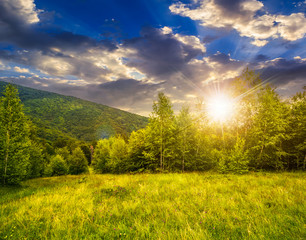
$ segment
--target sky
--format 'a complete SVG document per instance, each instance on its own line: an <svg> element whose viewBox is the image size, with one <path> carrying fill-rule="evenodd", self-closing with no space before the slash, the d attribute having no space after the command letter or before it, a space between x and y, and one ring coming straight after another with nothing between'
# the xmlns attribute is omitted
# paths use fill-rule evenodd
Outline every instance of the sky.
<svg viewBox="0 0 306 240"><path fill-rule="evenodd" d="M164 92L172 101L176 111L183 105L193 106L201 99L205 98L217 91L222 91L228 87L228 82L238 76L247 67L261 74L262 78L274 86L283 98L289 97L302 90L306 83L306 1L282 0L189 0L183 1L163 0L28 0L0 0L0 81L6 81L25 86L72 96L118 108L135 113L148 116L152 109L152 104L159 92Z"/></svg>

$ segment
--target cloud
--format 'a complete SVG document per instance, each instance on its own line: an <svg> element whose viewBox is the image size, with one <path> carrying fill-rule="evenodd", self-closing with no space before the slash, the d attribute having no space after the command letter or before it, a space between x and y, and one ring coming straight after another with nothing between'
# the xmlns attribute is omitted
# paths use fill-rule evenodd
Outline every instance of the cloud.
<svg viewBox="0 0 306 240"><path fill-rule="evenodd" d="M1 0L0 5L0 19L1 27L3 27L3 25L8 25L12 27L16 27L18 25L31 24L39 22L39 18L38 15L41 10L37 10L33 0Z"/></svg>
<svg viewBox="0 0 306 240"><path fill-rule="evenodd" d="M89 94L93 94L97 98L103 98L99 100L104 102L104 104L125 109L140 111L151 109L152 103L152 99L154 99L156 94L162 83L155 84L138 81L134 79L119 79L115 81L97 85L91 85L87 86Z"/></svg>
<svg viewBox="0 0 306 240"><path fill-rule="evenodd" d="M34 1L8 0L1 0L0 5L0 44L11 47L0 51L0 70L4 76L0 79L31 87L77 97L146 115L151 111L152 103L159 91L164 91L173 100L176 110L183 103L194 104L197 97L201 97L206 94L206 88L216 87L230 79L238 76L247 63L233 59L230 55L218 52L210 56L206 55L206 47L204 43L212 41L217 37L207 37L202 40L196 36L182 34L167 26L159 28L146 27L140 32L140 36L116 42L109 40L103 40L99 41L90 37L70 32L45 22L40 10L36 9ZM206 1L194 1L195 6L178 3L169 7L173 12L197 20L204 26L215 27L225 29L235 29L243 36L250 37L254 45L263 46L272 38L281 38L291 41L301 38L305 32L304 15L300 13L291 14L290 16L262 14L263 5L260 1L250 0L244 1L208 0ZM267 56L258 55L254 61L252 66L263 73L266 78L273 76L280 70L281 75L275 82L280 87L293 86L295 82L303 81L305 63L303 59L295 59L290 61L277 59L271 60Z"/></svg>
<svg viewBox="0 0 306 240"><path fill-rule="evenodd" d="M257 69L260 72L263 79L267 79L271 81L274 86L281 87L290 84L303 82L306 86L306 60L299 57L289 60L282 58L278 58L271 60L265 61L258 64Z"/></svg>
<svg viewBox="0 0 306 240"><path fill-rule="evenodd" d="M178 34L174 34L170 28L166 28L158 29L150 27L146 27L141 32L141 37L125 40L123 47L132 51L128 56L128 61L127 66L134 67L145 73L150 77L158 77L162 79L166 78L175 73L184 69L188 62L205 52L205 48L198 38L194 36L186 36Z"/></svg>
<svg viewBox="0 0 306 240"><path fill-rule="evenodd" d="M46 15L42 10L36 9L36 7L33 0L0 0L0 42L14 45L27 50L40 50L47 53L52 48L57 48L63 50L73 49L74 51L78 50L78 52L87 51L88 48L93 48L97 47L103 50L111 51L116 49L116 45L109 40L104 40L98 41L90 37L63 30L61 27L50 24L40 21L39 15Z"/></svg>
<svg viewBox="0 0 306 240"><path fill-rule="evenodd" d="M3 70L1 71L6 70L10 70L11 68L12 67L8 66L0 60L0 70Z"/></svg>
<svg viewBox="0 0 306 240"><path fill-rule="evenodd" d="M23 68L21 68L17 66L15 66L14 69L15 72L24 73L29 73L29 69Z"/></svg>
<svg viewBox="0 0 306 240"><path fill-rule="evenodd" d="M288 16L280 15L276 17L276 22L279 22L278 29L280 36L287 40L292 41L299 40L297 39L303 38L306 32L306 19L303 13L294 13Z"/></svg>
<svg viewBox="0 0 306 240"><path fill-rule="evenodd" d="M196 4L199 6L195 8L193 4L184 4L180 2L171 5L169 8L172 13L191 18L193 20L199 21L202 26L213 28L230 29L228 30L234 29L238 31L241 36L249 37L253 39L252 44L260 47L266 45L270 39L277 38L282 38L289 41L294 41L303 38L306 32L306 19L303 13L294 13L290 15L275 15L262 12L264 6L262 2L255 0L236 0L232 1L222 0L203 0Z"/></svg>

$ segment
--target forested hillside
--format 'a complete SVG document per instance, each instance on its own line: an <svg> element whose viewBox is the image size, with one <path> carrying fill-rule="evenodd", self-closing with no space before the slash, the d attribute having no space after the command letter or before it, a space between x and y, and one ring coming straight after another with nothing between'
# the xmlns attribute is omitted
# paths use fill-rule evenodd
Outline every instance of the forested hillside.
<svg viewBox="0 0 306 240"><path fill-rule="evenodd" d="M131 132L139 129L145 127L148 121L146 117L141 116L110 107L69 96L65 96L49 92L29 88L20 86L17 86L20 98L25 108L25 112L31 119L34 124L38 127L37 132L38 136L49 141L54 141L60 136L68 136L89 142L103 138L107 138L114 135L120 135L126 138ZM3 82L0 82L0 92L2 93L7 83Z"/></svg>
<svg viewBox="0 0 306 240"><path fill-rule="evenodd" d="M194 112L187 106L183 106L179 114L175 114L172 107L171 99L161 92L153 103L153 108L147 125L146 118L75 98L23 88L18 89L12 85L6 86L0 101L0 181L4 184L15 184L26 178L87 173L89 164L98 173L153 172L175 172L215 170L222 173L233 173L242 174L251 171L306 170L306 91L300 92L288 100L281 99L272 86L263 83L259 76L253 71L246 69L243 74L232 82L227 92L199 104ZM87 142L99 138L98 142ZM27 118L31 115L32 121ZM23 100L25 107L21 104Z"/></svg>

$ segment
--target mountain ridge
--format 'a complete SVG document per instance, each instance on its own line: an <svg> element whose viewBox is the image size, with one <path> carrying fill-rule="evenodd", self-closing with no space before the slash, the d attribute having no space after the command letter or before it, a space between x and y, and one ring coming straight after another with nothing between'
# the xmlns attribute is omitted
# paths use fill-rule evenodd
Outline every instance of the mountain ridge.
<svg viewBox="0 0 306 240"><path fill-rule="evenodd" d="M122 110L75 97L63 95L42 90L26 87L14 84L18 89L20 98L24 106L25 112L30 118L33 123L38 126L40 131L38 135L43 138L49 140L53 140L58 136L52 136L52 131L62 133L71 137L87 142L109 137L118 134L127 137L131 132L139 129L145 127L148 122L148 118L140 115ZM0 92L2 93L5 87L9 83L0 81Z"/></svg>

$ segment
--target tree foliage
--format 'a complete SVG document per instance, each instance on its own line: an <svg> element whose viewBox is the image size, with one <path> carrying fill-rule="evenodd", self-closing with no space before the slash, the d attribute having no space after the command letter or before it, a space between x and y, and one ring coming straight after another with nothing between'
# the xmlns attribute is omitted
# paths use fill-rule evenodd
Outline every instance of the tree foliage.
<svg viewBox="0 0 306 240"><path fill-rule="evenodd" d="M88 162L84 153L80 147L77 147L77 148L73 150L68 163L69 173L75 175L85 173L88 171Z"/></svg>
<svg viewBox="0 0 306 240"><path fill-rule="evenodd" d="M19 182L27 177L27 172L29 164L30 152L30 147L31 143L29 137L30 134L27 119L23 111L23 106L19 98L17 89L11 85L7 85L0 103L0 176L2 184L18 184Z"/></svg>

